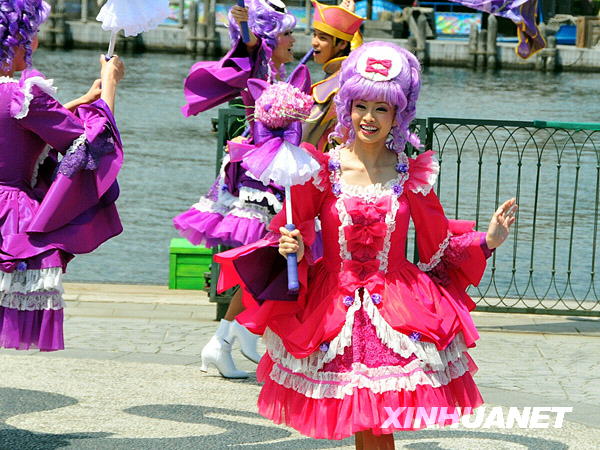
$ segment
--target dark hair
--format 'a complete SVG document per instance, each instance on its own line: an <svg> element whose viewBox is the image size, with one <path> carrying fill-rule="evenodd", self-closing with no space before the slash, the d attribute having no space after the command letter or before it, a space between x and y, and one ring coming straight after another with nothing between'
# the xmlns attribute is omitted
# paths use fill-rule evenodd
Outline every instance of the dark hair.
<svg viewBox="0 0 600 450"><path fill-rule="evenodd" d="M350 54L351 50L351 42L333 36L333 44L334 48L336 46L338 42L346 42L347 44L342 51L338 53L335 57L342 57L347 56Z"/></svg>

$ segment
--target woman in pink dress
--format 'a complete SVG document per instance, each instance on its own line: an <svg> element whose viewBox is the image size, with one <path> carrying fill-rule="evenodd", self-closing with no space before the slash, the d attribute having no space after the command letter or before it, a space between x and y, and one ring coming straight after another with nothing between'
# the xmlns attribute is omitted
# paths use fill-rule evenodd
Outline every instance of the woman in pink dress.
<svg viewBox="0 0 600 450"><path fill-rule="evenodd" d="M122 149L119 135L112 113L117 85L123 75L123 64L116 56L108 63L101 57L101 77L86 95L64 106L54 99L56 88L38 72L30 70L32 53L37 47L37 30L47 17L50 7L43 0L0 0L0 337L0 347L20 349L38 348L43 351L63 350L63 316L62 275L74 254L90 252L108 239L120 233L122 228L114 203L119 193L116 177L122 163ZM16 71L23 71L19 80L12 77Z"/></svg>
<svg viewBox="0 0 600 450"><path fill-rule="evenodd" d="M431 150L410 159L404 152L407 141L420 148L418 137L409 131L420 87L420 66L414 55L391 43L371 42L352 52L341 68L341 88L335 100L339 121L336 131L344 143L327 154L313 153L323 163L320 175L311 182L293 188L295 232L286 231L284 211L269 224L273 233L253 244L217 255L223 268L220 289L241 282L250 307L237 318L254 333L263 333L267 351L257 369L257 378L264 384L258 399L259 413L277 423L284 423L313 438L340 439L355 435L357 448L380 449L393 448L393 431L419 429L426 425L417 416L428 413L427 424L450 424L483 403L472 376L477 368L467 352L479 337L469 313L475 306L465 290L480 281L492 250L506 240L517 207L514 199L504 202L495 213L486 232L473 231L473 222L447 220L433 188L440 168ZM285 261L280 255L298 252L300 289L297 295L287 293ZM321 218L324 256L317 260L310 255L314 217ZM405 254L410 219L416 231L420 263L414 265Z"/></svg>

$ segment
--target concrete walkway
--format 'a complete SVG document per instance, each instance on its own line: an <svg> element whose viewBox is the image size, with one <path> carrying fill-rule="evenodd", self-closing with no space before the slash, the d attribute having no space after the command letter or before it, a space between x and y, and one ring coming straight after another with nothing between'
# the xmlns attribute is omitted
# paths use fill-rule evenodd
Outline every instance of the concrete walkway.
<svg viewBox="0 0 600 450"><path fill-rule="evenodd" d="M161 286L66 284L67 306L65 328L68 350L53 353L0 351L0 449L213 449L227 448L272 449L353 448L353 438L342 441L319 441L306 438L285 427L275 425L257 415L255 405L260 387L253 375L248 380L232 381L221 378L213 368L206 375L198 370L200 349L215 330L215 308L203 293L195 291L171 291ZM490 409L495 406L510 407L572 407L562 428L553 428L553 419L546 429L464 428L433 429L396 434L397 449L595 449L600 448L600 391L597 386L600 369L600 320L587 318L476 313L474 317L481 333L479 344L471 353L480 369L475 378ZM256 366L236 352L235 357L240 367L253 373Z"/></svg>

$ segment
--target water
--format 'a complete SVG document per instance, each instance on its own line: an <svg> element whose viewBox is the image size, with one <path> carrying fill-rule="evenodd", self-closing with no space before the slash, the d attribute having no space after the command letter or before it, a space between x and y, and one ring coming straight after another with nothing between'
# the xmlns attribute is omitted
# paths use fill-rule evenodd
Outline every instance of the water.
<svg viewBox="0 0 600 450"><path fill-rule="evenodd" d="M199 116L185 119L179 111L183 104L182 81L194 60L185 55L146 54L126 57L127 74L119 89L116 110L117 122L121 131L125 149L125 164L120 175L121 195L118 204L125 231L92 254L78 256L69 266L68 281L166 284L168 280L168 255L170 239L178 236L171 224L172 217L190 207L214 180L215 164L215 140L210 119L216 116L216 111L210 111ZM497 74L473 72L467 69L445 68L426 69L418 109L418 117L437 116L488 119L600 122L600 110L597 103L600 93L597 74L546 74L524 71L503 71ZM36 67L54 80L59 89L58 98L64 102L83 94L99 72L98 54L88 50L54 51L39 49L34 58Z"/></svg>

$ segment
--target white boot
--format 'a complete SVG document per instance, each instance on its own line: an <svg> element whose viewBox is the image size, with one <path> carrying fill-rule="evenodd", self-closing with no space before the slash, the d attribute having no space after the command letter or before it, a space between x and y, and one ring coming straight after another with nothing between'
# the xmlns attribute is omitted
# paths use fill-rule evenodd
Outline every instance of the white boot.
<svg viewBox="0 0 600 450"><path fill-rule="evenodd" d="M201 354L202 364L200 369L206 373L209 364L213 364L224 378L246 378L250 375L246 372L237 369L231 355L231 344L227 339L229 332L231 322L222 319L215 334L203 348Z"/></svg>
<svg viewBox="0 0 600 450"><path fill-rule="evenodd" d="M233 343L235 339L239 339L242 354L250 360L258 364L261 358L261 354L258 353L257 346L259 336L254 334L249 331L235 320L231 322L228 342Z"/></svg>

